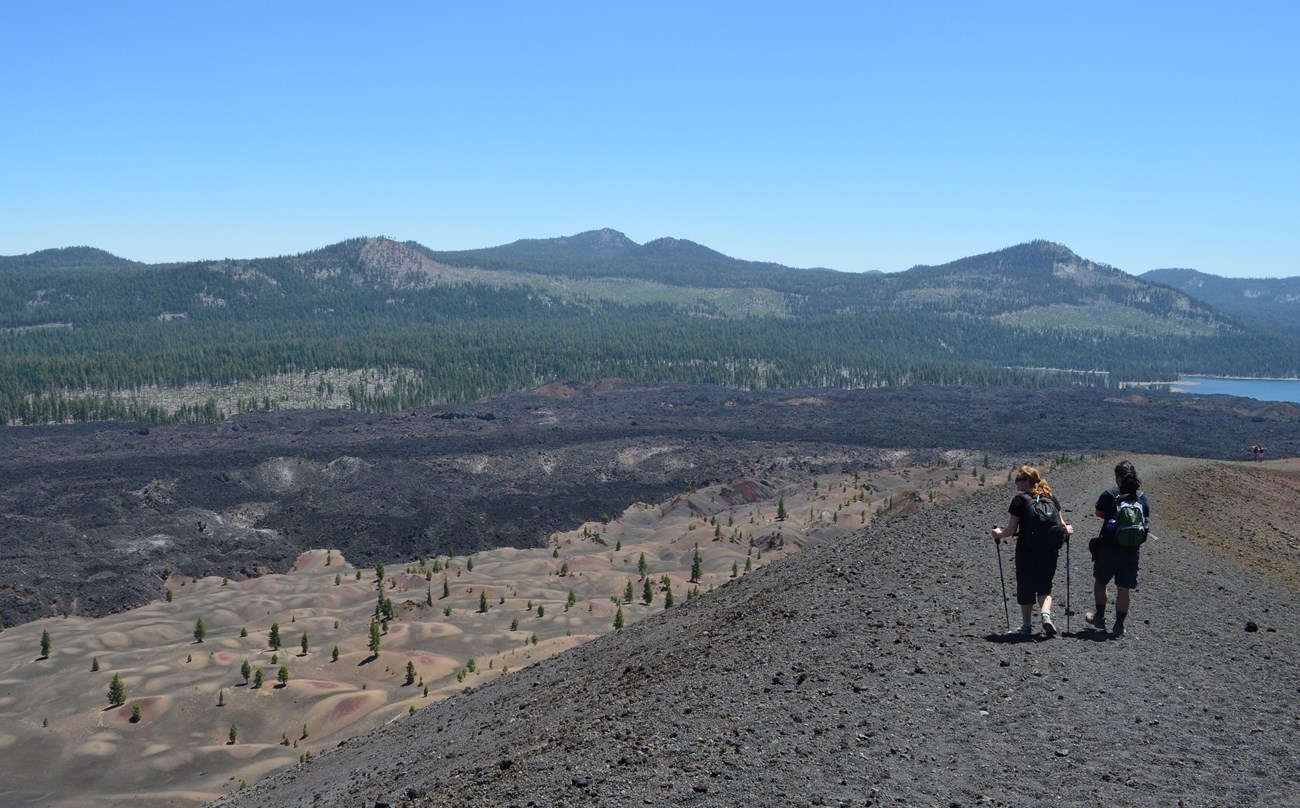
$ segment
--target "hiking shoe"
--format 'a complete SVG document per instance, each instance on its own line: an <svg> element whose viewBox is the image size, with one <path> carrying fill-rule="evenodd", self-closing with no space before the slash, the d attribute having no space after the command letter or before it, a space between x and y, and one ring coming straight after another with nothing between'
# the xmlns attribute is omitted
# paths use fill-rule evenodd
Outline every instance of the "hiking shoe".
<svg viewBox="0 0 1300 808"><path fill-rule="evenodd" d="M1116 622L1112 631L1112 636L1115 638L1120 638L1124 636L1125 632L1125 627L1123 622Z"/></svg>
<svg viewBox="0 0 1300 808"><path fill-rule="evenodd" d="M1032 636L1032 626L1028 623L1024 623L1021 627L1019 631L1019 635L1023 637L1028 637Z"/></svg>
<svg viewBox="0 0 1300 808"><path fill-rule="evenodd" d="M1050 613L1044 612L1042 615L1042 626L1044 633L1047 638L1052 638L1057 634L1057 630L1052 621Z"/></svg>
<svg viewBox="0 0 1300 808"><path fill-rule="evenodd" d="M1101 631L1106 631L1106 625L1104 615L1100 615L1094 612L1089 612L1085 614L1085 623L1092 627Z"/></svg>

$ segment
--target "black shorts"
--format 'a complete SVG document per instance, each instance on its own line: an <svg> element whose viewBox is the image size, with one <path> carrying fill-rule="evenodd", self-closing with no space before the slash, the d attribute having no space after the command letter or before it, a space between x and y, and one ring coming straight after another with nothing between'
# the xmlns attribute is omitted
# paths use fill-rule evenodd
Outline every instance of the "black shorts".
<svg viewBox="0 0 1300 808"><path fill-rule="evenodd" d="M1055 548L1031 547L1018 540L1015 555L1017 603L1021 605L1033 604L1043 597L1051 594L1053 580L1057 567L1059 550Z"/></svg>
<svg viewBox="0 0 1300 808"><path fill-rule="evenodd" d="M1137 589L1138 582L1139 548L1122 548L1103 540L1098 543L1097 554L1094 561L1094 578L1099 583L1107 585L1113 578L1117 586L1127 589Z"/></svg>

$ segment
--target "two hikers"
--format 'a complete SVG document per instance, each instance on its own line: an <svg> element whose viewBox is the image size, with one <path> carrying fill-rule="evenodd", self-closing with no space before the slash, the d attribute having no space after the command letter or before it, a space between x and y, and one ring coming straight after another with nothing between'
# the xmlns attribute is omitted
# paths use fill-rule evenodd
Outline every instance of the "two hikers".
<svg viewBox="0 0 1300 808"><path fill-rule="evenodd" d="M1140 480L1132 463L1126 460L1114 466L1116 486L1102 492L1095 505L1095 514L1103 520L1101 534L1088 544L1094 561L1094 579L1095 611L1085 614L1085 622L1102 631L1106 629L1107 586L1113 578L1117 589L1113 635L1117 637L1123 636L1130 605L1130 592L1137 587L1140 546L1147 536L1146 522L1150 514L1150 504L1145 494L1140 491Z"/></svg>
<svg viewBox="0 0 1300 808"><path fill-rule="evenodd" d="M1022 616L1021 636L1032 635L1031 617L1035 606L1039 607L1043 633L1050 638L1057 633L1051 614L1051 591L1058 560L1059 549L1073 532L1073 527L1064 521L1059 504L1046 481L1042 479L1036 468L1024 464L1017 471L1014 478L1018 494L1011 502L1007 528L994 527L991 532L995 542L1018 535L1015 552L1016 595Z"/></svg>

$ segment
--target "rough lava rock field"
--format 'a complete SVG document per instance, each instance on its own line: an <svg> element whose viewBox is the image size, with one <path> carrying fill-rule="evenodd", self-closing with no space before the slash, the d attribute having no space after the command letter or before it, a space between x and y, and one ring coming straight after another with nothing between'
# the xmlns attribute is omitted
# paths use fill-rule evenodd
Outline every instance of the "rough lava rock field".
<svg viewBox="0 0 1300 808"><path fill-rule="evenodd" d="M495 546L542 547L549 534L620 512L634 501L655 502L714 482L935 463L952 451L990 455L995 463L1116 449L1218 459L1246 458L1251 444L1265 443L1271 457L1300 457L1300 407L1245 399L1076 389L1028 390L911 387L873 390L744 392L703 386L631 387L613 381L585 386L557 385L461 407L437 407L388 415L297 411L241 416L215 426L168 427L104 424L0 429L0 613L9 625L65 613L97 617L161 598L167 566L197 576L245 577L288 570L301 551L330 546L358 565L429 555L460 555Z"/></svg>

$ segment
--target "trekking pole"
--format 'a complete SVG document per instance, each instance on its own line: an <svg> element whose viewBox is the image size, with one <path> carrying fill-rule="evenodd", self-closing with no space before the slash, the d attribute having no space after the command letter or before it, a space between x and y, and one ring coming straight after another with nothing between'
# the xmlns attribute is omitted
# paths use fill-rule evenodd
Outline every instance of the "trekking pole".
<svg viewBox="0 0 1300 808"><path fill-rule="evenodd" d="M1009 609L1007 601L1007 595L1005 583L1005 578L1000 548L1001 540L995 540L995 547L997 552L999 571L1003 595L1004 611L1006 618L1007 630L1009 633L1011 624L1009 614Z"/></svg>
<svg viewBox="0 0 1300 808"><path fill-rule="evenodd" d="M1068 533L1066 540L1067 557L1066 561L1067 581L1067 606L1066 610L1067 624L1067 634L1071 633L1071 618L1072 614L1071 597L1071 588L1070 584L1071 578L1071 550L1071 543Z"/></svg>

